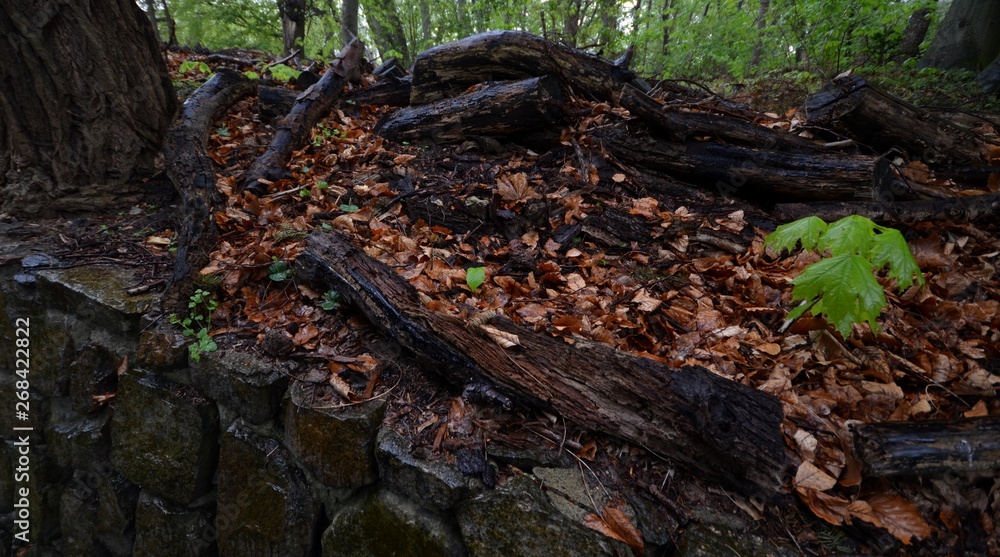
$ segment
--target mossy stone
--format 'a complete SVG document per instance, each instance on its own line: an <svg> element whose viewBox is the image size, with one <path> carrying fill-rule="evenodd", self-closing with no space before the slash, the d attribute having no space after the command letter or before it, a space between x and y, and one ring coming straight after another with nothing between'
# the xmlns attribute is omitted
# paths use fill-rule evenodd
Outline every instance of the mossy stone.
<svg viewBox="0 0 1000 557"><path fill-rule="evenodd" d="M455 466L442 459L432 460L423 459L412 454L410 444L405 438L388 427L383 427L378 436L376 454L381 480L388 489L412 500L426 508L440 512L447 511L469 495L470 490L481 488L481 482L473 482L464 477Z"/></svg>
<svg viewBox="0 0 1000 557"><path fill-rule="evenodd" d="M221 405L233 410L240 417L250 423L260 425L272 420L279 412L282 398L288 386L287 371L248 352L232 349L222 349L202 355L199 361L190 361L192 383Z"/></svg>
<svg viewBox="0 0 1000 557"><path fill-rule="evenodd" d="M133 557L158 557L168 555L172 557L208 557L216 554L215 539L214 516L209 508L192 509L177 505L159 497L144 489L139 496L135 516L136 537L133 553Z"/></svg>

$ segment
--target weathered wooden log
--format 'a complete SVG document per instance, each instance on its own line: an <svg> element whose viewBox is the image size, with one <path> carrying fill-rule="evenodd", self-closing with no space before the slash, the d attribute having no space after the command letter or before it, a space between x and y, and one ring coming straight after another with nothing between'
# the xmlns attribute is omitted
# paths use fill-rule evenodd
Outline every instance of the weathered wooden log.
<svg viewBox="0 0 1000 557"><path fill-rule="evenodd" d="M604 59L548 41L540 37L520 31L494 31L473 36L451 43L432 48L418 55L413 68L413 87L410 100L411 105L424 104L464 93L469 86L494 81L518 80L546 75L554 75L578 94L601 100L609 99L623 84L637 81L633 72Z"/></svg>
<svg viewBox="0 0 1000 557"><path fill-rule="evenodd" d="M753 146L760 149L779 150L797 149L811 152L819 150L817 144L788 133L776 131L736 117L705 112L683 112L664 105L631 86L626 84L620 91L618 101L620 105L658 130L664 133L673 141L684 141L699 136L707 136L730 143Z"/></svg>
<svg viewBox="0 0 1000 557"><path fill-rule="evenodd" d="M253 193L260 195L266 192L266 185L260 179L271 181L280 179L288 173L285 167L293 150L304 145L309 137L309 131L328 112L342 92L348 80L356 76L363 53L363 47L359 41L354 40L345 47L327 69L321 80L297 98L294 106L277 129L266 152L257 159L244 175L240 185L240 189L246 188Z"/></svg>
<svg viewBox="0 0 1000 557"><path fill-rule="evenodd" d="M841 155L795 151L778 151L707 142L676 143L632 129L627 132L615 129L601 132L605 148L617 158L634 166L652 169L722 194L742 197L817 201L875 199L875 157L859 155ZM899 182L898 190L905 193L907 189ZM893 185L899 179L890 176Z"/></svg>
<svg viewBox="0 0 1000 557"><path fill-rule="evenodd" d="M872 423L852 426L857 455L862 460L865 476L915 476L948 473L1000 471L1000 415L978 418L920 421Z"/></svg>
<svg viewBox="0 0 1000 557"><path fill-rule="evenodd" d="M780 430L781 406L774 397L722 378L701 367L672 368L654 360L626 354L603 345L576 338L572 346L560 339L538 334L499 317L469 323L426 309L414 289L392 269L370 257L339 233L316 233L307 238L307 249L296 261L297 276L324 289L334 289L376 325L415 354L422 365L458 385L484 382L496 386L509 396L558 413L575 422L641 446L682 465L701 476L744 493L774 497L787 473L788 461ZM505 348L490 338L484 325L488 325L515 343Z"/></svg>
<svg viewBox="0 0 1000 557"><path fill-rule="evenodd" d="M215 248L216 234L212 212L221 201L216 186L215 170L207 148L207 140L214 123L237 101L253 94L256 85L234 70L219 68L215 75L193 93L185 102L167 137L164 147L167 174L181 198L177 213L178 246L173 273L164 298L167 305L177 298L183 298L195 271L207 264L211 251Z"/></svg>
<svg viewBox="0 0 1000 557"><path fill-rule="evenodd" d="M269 124L289 113L301 92L292 90L282 87L262 86L258 88L258 112L262 121Z"/></svg>
<svg viewBox="0 0 1000 557"><path fill-rule="evenodd" d="M834 202L777 204L772 212L773 217L780 222L788 222L809 216L817 216L829 221L836 220L849 215L860 215L885 224L910 224L923 221L971 222L987 217L995 217L1000 215L1000 193L992 193L977 196L892 202Z"/></svg>
<svg viewBox="0 0 1000 557"><path fill-rule="evenodd" d="M344 100L375 106L405 106L409 105L412 83L411 76L400 77L390 74L372 86L355 89L345 95Z"/></svg>
<svg viewBox="0 0 1000 557"><path fill-rule="evenodd" d="M844 130L854 139L881 154L893 148L902 148L913 158L929 164L982 164L986 159L988 145L981 136L921 109L875 87L859 76L853 75L833 80L819 92L810 96L805 103L806 118L813 124L832 126Z"/></svg>
<svg viewBox="0 0 1000 557"><path fill-rule="evenodd" d="M394 141L429 142L440 144L453 143L471 136L503 137L551 126L557 122L562 114L563 98L558 79L546 76L509 83L487 85L469 93L427 104L403 108L386 116L375 128L375 132Z"/></svg>

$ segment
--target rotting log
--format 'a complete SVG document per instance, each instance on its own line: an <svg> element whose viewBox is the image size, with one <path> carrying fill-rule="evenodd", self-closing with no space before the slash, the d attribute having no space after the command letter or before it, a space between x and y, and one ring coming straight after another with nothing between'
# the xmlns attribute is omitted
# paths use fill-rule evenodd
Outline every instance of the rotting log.
<svg viewBox="0 0 1000 557"><path fill-rule="evenodd" d="M410 105L424 104L464 93L468 87L481 83L515 80L552 74L576 93L598 100L608 100L624 83L637 83L636 75L626 68L590 54L548 41L541 37L520 31L494 31L468 37L458 41L432 48L418 55L413 67L413 79Z"/></svg>
<svg viewBox="0 0 1000 557"><path fill-rule="evenodd" d="M398 77L393 74L389 74L373 85L352 90L344 96L344 100L374 106L408 106L412 87L412 76Z"/></svg>
<svg viewBox="0 0 1000 557"><path fill-rule="evenodd" d="M563 97L558 80L550 75L508 83L490 84L461 95L427 104L400 109L386 116L375 128L375 132L394 141L431 142L438 144L458 142L469 136L483 136L498 137L509 136L550 126L556 123L562 115Z"/></svg>
<svg viewBox="0 0 1000 557"><path fill-rule="evenodd" d="M1000 216L1000 193L991 193L975 196L889 202L843 202L789 203L776 205L772 214L778 222L788 222L809 216L817 216L829 222L851 215L863 216L884 224L910 224L925 221L946 221L954 223L971 222L984 218Z"/></svg>
<svg viewBox="0 0 1000 557"><path fill-rule="evenodd" d="M258 89L258 112L262 121L269 124L282 117L288 114L294 105L301 92L281 87L260 86Z"/></svg>
<svg viewBox="0 0 1000 557"><path fill-rule="evenodd" d="M211 251L215 249L216 233L212 211L220 204L221 198L216 188L216 173L207 148L207 140L214 123L237 101L253 94L256 85L234 70L220 68L215 75L193 93L184 103L181 111L169 132L164 148L167 174L181 198L177 213L178 246L173 273L164 298L167 304L175 298L183 298L189 281L193 278L193 273L207 264Z"/></svg>
<svg viewBox="0 0 1000 557"><path fill-rule="evenodd" d="M866 476L914 476L953 473L1000 471L1000 415L987 417L921 421L873 423L852 426L855 446Z"/></svg>
<svg viewBox="0 0 1000 557"><path fill-rule="evenodd" d="M882 153L894 148L902 148L911 157L932 165L943 164L981 164L988 158L989 146L982 136L918 108L892 95L873 86L860 76L852 75L836 79L808 98L805 105L805 114L810 124L831 126L845 131L858 142Z"/></svg>
<svg viewBox="0 0 1000 557"><path fill-rule="evenodd" d="M422 366L459 385L487 383L496 387L508 396L557 413L581 425L632 442L681 465L700 476L743 493L773 498L781 487L789 465L780 430L782 415L780 403L769 395L718 376L701 367L672 368L655 360L631 355L597 343L575 338L573 346L563 340L532 332L500 316L469 323L426 309L414 288L390 268L365 254L340 233L315 233L308 238L306 251L296 259L297 276L323 289L334 289L378 327L414 353ZM485 324L516 342L506 349L487 336Z"/></svg>
<svg viewBox="0 0 1000 557"><path fill-rule="evenodd" d="M842 155L793 151L778 151L709 142L676 143L633 129L627 130L604 130L599 134L607 151L633 167L647 168L730 196L821 201L875 199L875 157L862 155ZM893 189L904 192L906 188L901 183ZM898 178L890 177L894 185Z"/></svg>
<svg viewBox="0 0 1000 557"><path fill-rule="evenodd" d="M260 180L274 181L285 177L287 173L285 166L290 159L293 150L302 146L308 141L310 131L316 123L326 115L339 97L348 81L357 77L364 48L359 41L354 40L346 46L329 66L320 81L299 96L291 110L278 127L266 152L257 159L245 173L240 184L240 189L246 189L259 196L266 192L266 184Z"/></svg>

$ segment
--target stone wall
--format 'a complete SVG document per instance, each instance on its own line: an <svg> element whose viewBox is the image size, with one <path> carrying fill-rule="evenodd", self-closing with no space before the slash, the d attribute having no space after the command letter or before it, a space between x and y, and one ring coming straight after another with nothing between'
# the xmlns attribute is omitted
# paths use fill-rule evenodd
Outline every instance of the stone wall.
<svg viewBox="0 0 1000 557"><path fill-rule="evenodd" d="M156 300L151 295L127 296L125 290L141 281L126 268L103 267L45 268L53 262L43 257L0 268L0 336L7 345L0 352L0 429L5 443L0 454L0 532L5 548L24 546L19 537L32 543L25 555L197 556L540 555L631 555L626 546L581 526L578 518L562 513L532 479L516 478L490 490L479 478L464 477L452 463L414 458L407 440L383 425L386 401L376 400L344 409L322 408L302 383L288 383L288 370L243 351L216 351L189 365L183 337L162 321L151 323L144 315ZM29 320L30 363L17 363L14 347L19 319ZM12 407L24 385L17 369L29 382L27 419L20 420ZM566 468L569 478L580 473L574 468ZM20 464L27 476L16 475Z"/></svg>

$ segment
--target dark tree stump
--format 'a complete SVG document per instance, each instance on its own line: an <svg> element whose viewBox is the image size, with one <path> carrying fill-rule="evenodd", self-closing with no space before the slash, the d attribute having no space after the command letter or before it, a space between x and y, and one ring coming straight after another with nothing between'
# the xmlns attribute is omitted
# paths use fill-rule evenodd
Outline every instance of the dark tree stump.
<svg viewBox="0 0 1000 557"><path fill-rule="evenodd" d="M487 85L475 91L429 104L401 109L389 115L376 126L375 131L385 137L396 141L431 142L439 144L458 142L470 136L503 137L547 127L556 123L562 115L563 96L557 79L546 76L509 83Z"/></svg>
<svg viewBox="0 0 1000 557"><path fill-rule="evenodd" d="M304 145L308 139L309 132L316 123L325 116L341 94L348 80L355 76L360 64L363 51L363 47L359 41L352 41L342 50L337 59L332 62L319 82L298 97L293 107L276 131L266 152L257 159L244 175L241 184L241 189L246 188L257 196L266 192L266 185L260 179L272 181L285 177L287 173L285 166L290 158L293 150Z"/></svg>
<svg viewBox="0 0 1000 557"><path fill-rule="evenodd" d="M212 212L221 203L220 195L216 188L216 173L207 148L207 139L215 121L222 117L231 106L239 100L253 94L256 85L234 70L220 68L213 77L192 94L184 104L181 112L170 131L164 148L167 174L182 198L177 214L178 246L171 283L164 298L167 305L185 299L194 272L208 263L211 251L215 248L216 234Z"/></svg>
<svg viewBox="0 0 1000 557"><path fill-rule="evenodd" d="M533 332L498 316L469 324L425 308L414 289L392 269L368 256L339 233L320 233L309 236L306 251L296 259L297 276L324 289L336 289L373 323L417 355L423 366L457 385L484 383L494 385L511 397L545 409L554 410L579 424L637 444L679 463L701 476L747 494L775 497L783 482L789 465L780 429L781 405L774 397L725 379L699 367L671 368L654 360L633 356L600 344L579 339L571 346L562 340ZM488 325L518 341L506 349L487 336L483 326Z"/></svg>
<svg viewBox="0 0 1000 557"><path fill-rule="evenodd" d="M857 454L863 463L865 476L914 476L935 474L996 471L1000 469L1000 416L989 416L983 418L862 424L852 427Z"/></svg>

